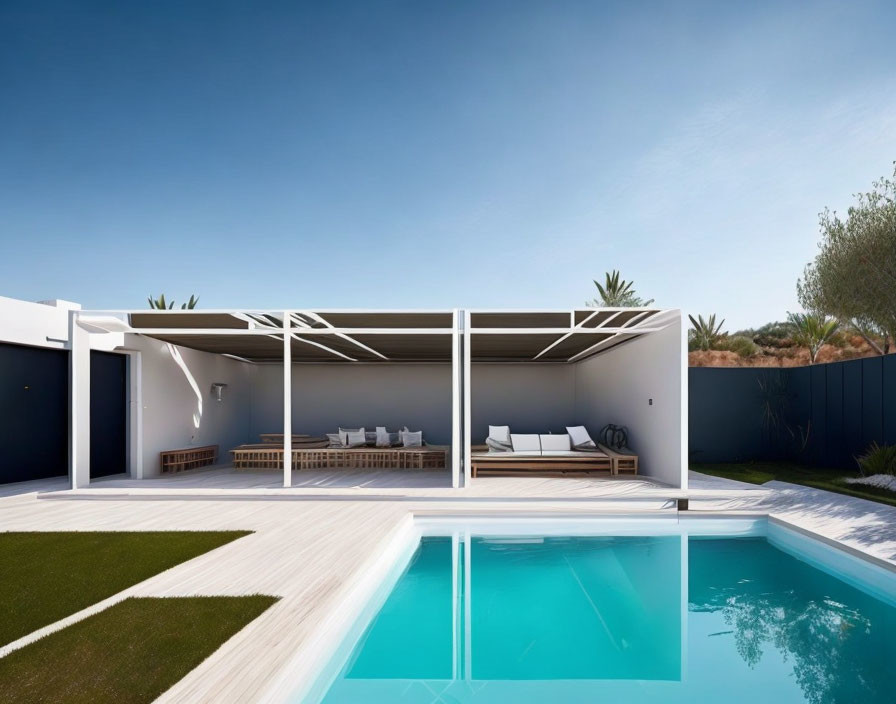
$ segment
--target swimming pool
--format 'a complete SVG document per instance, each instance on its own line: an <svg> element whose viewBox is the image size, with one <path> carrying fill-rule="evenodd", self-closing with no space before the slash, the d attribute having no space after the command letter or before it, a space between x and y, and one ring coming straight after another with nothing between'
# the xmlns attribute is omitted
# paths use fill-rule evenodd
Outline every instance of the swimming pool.
<svg viewBox="0 0 896 704"><path fill-rule="evenodd" d="M686 702L703 701L788 703L893 702L890 670L896 659L896 577L888 570L763 519L600 522L592 523L422 522L416 540L365 606L311 689L297 692L293 701L354 702Z"/></svg>

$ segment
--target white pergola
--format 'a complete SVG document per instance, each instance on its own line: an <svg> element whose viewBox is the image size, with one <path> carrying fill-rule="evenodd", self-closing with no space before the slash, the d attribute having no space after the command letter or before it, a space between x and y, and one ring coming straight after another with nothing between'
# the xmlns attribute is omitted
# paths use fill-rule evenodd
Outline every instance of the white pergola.
<svg viewBox="0 0 896 704"><path fill-rule="evenodd" d="M568 310L523 311L517 310L368 310L346 309L320 310L129 310L70 311L71 382L70 475L73 489L89 485L90 335L120 333L145 336L179 346L214 353L248 364L283 364L283 487L292 486L292 368L296 363L391 364L422 362L450 363L452 384L452 487L470 482L471 422L471 364L477 361L558 364L576 362L605 352L636 337L660 330L680 319L680 311L651 308L589 308Z"/></svg>

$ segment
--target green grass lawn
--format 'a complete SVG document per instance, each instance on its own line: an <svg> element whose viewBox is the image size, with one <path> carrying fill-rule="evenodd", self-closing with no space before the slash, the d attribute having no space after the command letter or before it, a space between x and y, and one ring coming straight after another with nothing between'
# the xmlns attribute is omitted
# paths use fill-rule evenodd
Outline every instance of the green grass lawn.
<svg viewBox="0 0 896 704"><path fill-rule="evenodd" d="M774 480L794 483L896 506L896 493L881 488L846 483L843 477L853 477L858 475L853 471L819 468L786 462L749 462L745 463L691 464L689 469L706 474L756 484L761 484Z"/></svg>
<svg viewBox="0 0 896 704"><path fill-rule="evenodd" d="M160 572L248 534L245 530L224 532L68 532L0 533L0 645L6 644L117 593Z"/></svg>
<svg viewBox="0 0 896 704"><path fill-rule="evenodd" d="M18 704L64 702L71 704L127 704L153 701L276 601L275 597L254 595L239 597L131 598L0 658L0 704Z"/></svg>

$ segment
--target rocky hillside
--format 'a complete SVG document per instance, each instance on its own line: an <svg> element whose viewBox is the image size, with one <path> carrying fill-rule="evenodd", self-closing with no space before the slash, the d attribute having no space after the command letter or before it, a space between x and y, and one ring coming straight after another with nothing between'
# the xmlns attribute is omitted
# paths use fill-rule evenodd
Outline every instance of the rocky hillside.
<svg viewBox="0 0 896 704"><path fill-rule="evenodd" d="M788 337L757 334L752 331L743 331L728 338L729 342L724 346L732 349L715 349L707 351L689 351L689 366L698 367L789 367L809 365L809 354L806 348L796 346ZM859 335L837 333L830 344L825 344L819 352L816 363L824 363L873 356L877 354L867 342ZM737 339L739 344L730 344Z"/></svg>

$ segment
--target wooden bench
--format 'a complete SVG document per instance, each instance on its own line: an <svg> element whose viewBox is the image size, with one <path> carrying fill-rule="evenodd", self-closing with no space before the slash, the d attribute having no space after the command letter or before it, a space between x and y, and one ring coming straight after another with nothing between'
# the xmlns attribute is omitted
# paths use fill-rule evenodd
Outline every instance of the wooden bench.
<svg viewBox="0 0 896 704"><path fill-rule="evenodd" d="M218 456L218 444L206 446L167 450L160 453L161 465L163 473L169 472L173 473L215 464Z"/></svg>
<svg viewBox="0 0 896 704"><path fill-rule="evenodd" d="M358 469L446 469L448 448L443 446L427 446L418 447L376 448L371 447L349 448L292 448L293 469L339 469L343 468ZM283 469L283 447L268 443L240 445L230 451L234 469Z"/></svg>
<svg viewBox="0 0 896 704"><path fill-rule="evenodd" d="M590 474L599 473L609 475L615 474L613 460L604 452L582 452L575 455L516 455L512 453L495 452L487 454L475 454L471 456L471 476L475 477L487 474L498 474L506 476L563 476L573 474Z"/></svg>
<svg viewBox="0 0 896 704"><path fill-rule="evenodd" d="M638 475L638 456L634 454L616 451L602 444L598 444L599 449L610 457L613 463L613 475L624 474L629 474Z"/></svg>

